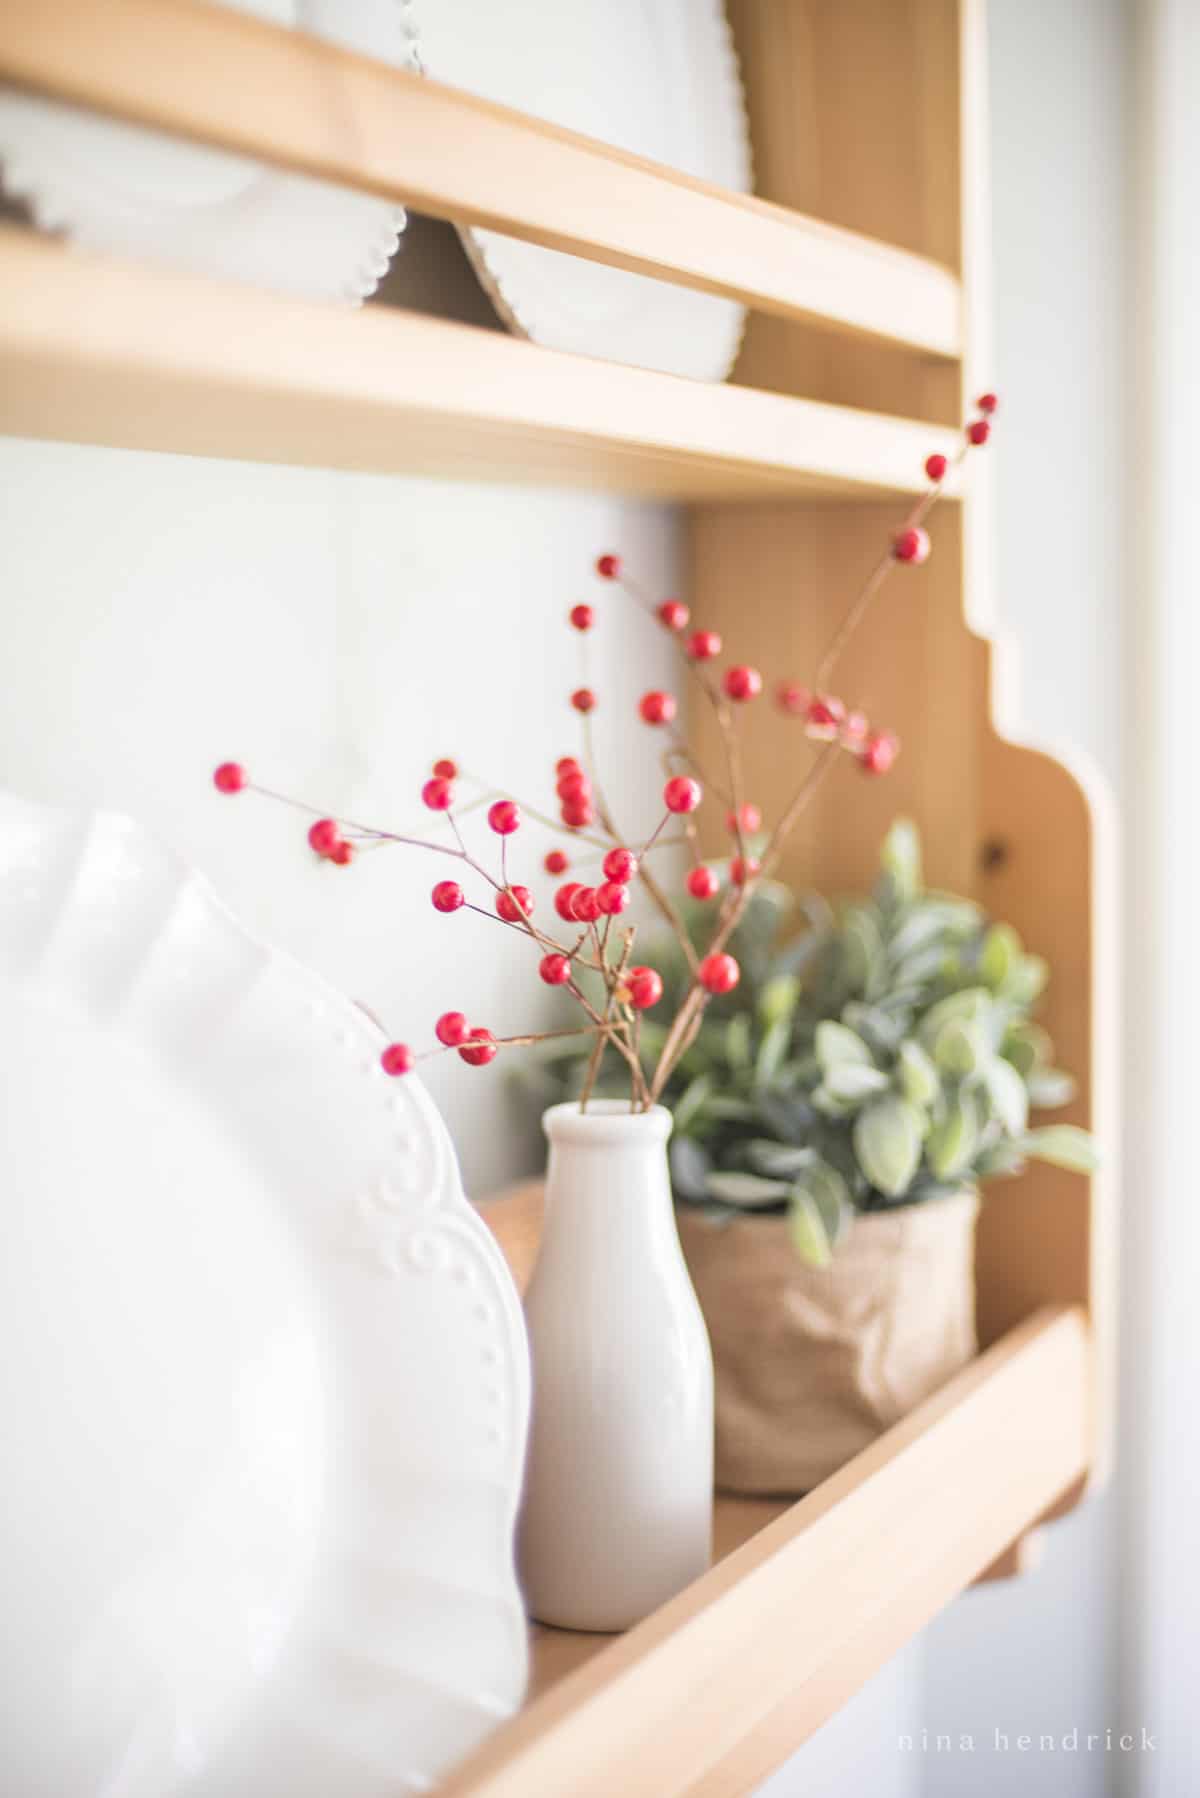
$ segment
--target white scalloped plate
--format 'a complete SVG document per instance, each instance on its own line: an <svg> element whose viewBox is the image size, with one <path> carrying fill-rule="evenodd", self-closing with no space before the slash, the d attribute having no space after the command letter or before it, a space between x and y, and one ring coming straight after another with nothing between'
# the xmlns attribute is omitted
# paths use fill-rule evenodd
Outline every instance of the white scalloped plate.
<svg viewBox="0 0 1200 1798"><path fill-rule="evenodd" d="M737 58L720 0L554 0L494 0L482 9L475 0L411 0L410 18L422 70L442 81L731 189L747 193L752 187L751 155ZM519 241L493 231L471 228L460 233L481 282L510 330L550 347L705 380L723 380L733 368L742 337L746 310L739 304Z"/></svg>
<svg viewBox="0 0 1200 1798"><path fill-rule="evenodd" d="M9 1639L0 1734L0 1788L30 1798L89 1793L109 1798L382 1798L421 1791L520 1703L526 1676L525 1629L511 1552L530 1401L527 1351L519 1303L496 1244L464 1199L447 1131L415 1077L390 1082L378 1067L380 1033L362 1012L309 973L247 935L200 879L131 822L105 813L81 818L0 795L0 1130L5 1149L0 1305L0 1426L5 1452L0 1601Z"/></svg>
<svg viewBox="0 0 1200 1798"><path fill-rule="evenodd" d="M87 247L170 263L184 269L312 297L358 302L374 291L396 249L406 221L403 209L374 197L67 108L13 92L0 93L0 167L6 189L29 204L39 227L61 231ZM403 67L416 66L405 0L224 0L246 13L315 33L345 47Z"/></svg>

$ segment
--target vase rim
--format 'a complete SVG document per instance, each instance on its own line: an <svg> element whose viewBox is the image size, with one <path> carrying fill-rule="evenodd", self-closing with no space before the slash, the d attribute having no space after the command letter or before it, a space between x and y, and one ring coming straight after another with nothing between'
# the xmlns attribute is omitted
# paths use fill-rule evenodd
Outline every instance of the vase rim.
<svg viewBox="0 0 1200 1798"><path fill-rule="evenodd" d="M634 1111L626 1100L590 1100L586 1111L582 1111L577 1100L551 1106L542 1116L543 1130L550 1141L606 1146L634 1142L665 1142L670 1135L673 1119L668 1109L656 1104L647 1111Z"/></svg>

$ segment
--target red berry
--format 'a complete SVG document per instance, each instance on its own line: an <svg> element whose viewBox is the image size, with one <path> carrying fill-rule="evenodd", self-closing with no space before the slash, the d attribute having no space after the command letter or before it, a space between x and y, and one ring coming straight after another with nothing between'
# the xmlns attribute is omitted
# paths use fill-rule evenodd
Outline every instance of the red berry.
<svg viewBox="0 0 1200 1798"><path fill-rule="evenodd" d="M347 866L352 862L355 852L352 844L346 841L339 841L331 852L328 858L336 865Z"/></svg>
<svg viewBox="0 0 1200 1798"><path fill-rule="evenodd" d="M862 741L867 735L869 728L869 722L865 714L857 711L847 714L841 728L841 733L843 740L852 745Z"/></svg>
<svg viewBox="0 0 1200 1798"><path fill-rule="evenodd" d="M716 953L706 957L700 964L697 974L701 984L711 994L724 994L734 990L740 978L740 967L734 957L727 953Z"/></svg>
<svg viewBox="0 0 1200 1798"><path fill-rule="evenodd" d="M686 776L676 776L667 781L663 790L663 798L668 810L674 813L691 813L697 809L702 799L702 788L696 780Z"/></svg>
<svg viewBox="0 0 1200 1798"><path fill-rule="evenodd" d="M860 753L859 760L864 771L873 775L886 773L892 766L899 752L899 744L897 739L889 733L874 733L868 737Z"/></svg>
<svg viewBox="0 0 1200 1798"><path fill-rule="evenodd" d="M514 885L500 891L496 898L496 910L500 917L511 923L517 923L533 914L534 904L532 896L528 888L522 885Z"/></svg>
<svg viewBox="0 0 1200 1798"><path fill-rule="evenodd" d="M581 765L577 758L568 756L559 759L556 763L555 768L556 776L561 777L568 773L581 771Z"/></svg>
<svg viewBox="0 0 1200 1798"><path fill-rule="evenodd" d="M422 799L427 808L437 811L447 811L453 804L453 791L450 781L442 776L435 776L426 781L422 789Z"/></svg>
<svg viewBox="0 0 1200 1798"><path fill-rule="evenodd" d="M554 902L555 909L559 917L568 922L576 921L573 906L574 898L581 889L581 882L571 882L565 884L558 889L555 895Z"/></svg>
<svg viewBox="0 0 1200 1798"><path fill-rule="evenodd" d="M601 914L608 916L618 915L626 909L631 897L629 887L621 882L607 881L598 888L596 894L598 908Z"/></svg>
<svg viewBox="0 0 1200 1798"><path fill-rule="evenodd" d="M986 419L981 419L972 422L967 428L966 435L969 443L974 446L981 446L987 443L990 435L990 425Z"/></svg>
<svg viewBox="0 0 1200 1798"><path fill-rule="evenodd" d="M556 794L562 802L574 802L590 798L592 790L590 779L581 769L577 768L562 775L556 783Z"/></svg>
<svg viewBox="0 0 1200 1798"><path fill-rule="evenodd" d="M505 836L513 833L518 829L521 821L520 812L516 803L510 800L498 800L491 805L487 813L489 826L495 833Z"/></svg>
<svg viewBox="0 0 1200 1798"><path fill-rule="evenodd" d="M594 822L595 812L587 798L563 802L560 814L563 823L569 829L575 830L587 828Z"/></svg>
<svg viewBox="0 0 1200 1798"><path fill-rule="evenodd" d="M465 904L465 896L460 884L452 880L443 880L433 887L431 897L434 908L443 913L453 913Z"/></svg>
<svg viewBox="0 0 1200 1798"><path fill-rule="evenodd" d="M543 957L539 964L539 976L546 984L554 986L567 984L571 980L572 974L571 962L568 957L560 953L550 953Z"/></svg>
<svg viewBox="0 0 1200 1798"><path fill-rule="evenodd" d="M923 564L929 557L931 544L927 533L921 527L911 527L898 533L893 539L892 550L893 556L898 562L915 565Z"/></svg>
<svg viewBox="0 0 1200 1798"><path fill-rule="evenodd" d="M233 794L243 789L247 783L247 773L243 766L234 762L226 762L219 765L213 773L213 783L217 790L224 794Z"/></svg>
<svg viewBox="0 0 1200 1798"><path fill-rule="evenodd" d="M441 758L433 764L432 773L450 782L457 778L458 772L457 764L449 758Z"/></svg>
<svg viewBox="0 0 1200 1798"><path fill-rule="evenodd" d="M687 654L691 659L700 661L713 659L721 653L722 641L718 633L710 630L699 630L692 635L687 644Z"/></svg>
<svg viewBox="0 0 1200 1798"><path fill-rule="evenodd" d="M733 883L738 886L743 886L759 872L760 864L757 859L752 857L744 858L740 856L736 856L731 859L730 870L730 877Z"/></svg>
<svg viewBox="0 0 1200 1798"><path fill-rule="evenodd" d="M567 871L569 864L569 859L563 851L556 849L548 852L544 859L544 868L547 873L557 876Z"/></svg>
<svg viewBox="0 0 1200 1798"><path fill-rule="evenodd" d="M590 688L581 688L572 693L570 703L579 712L585 714L590 713L596 706L596 696Z"/></svg>
<svg viewBox="0 0 1200 1798"><path fill-rule="evenodd" d="M435 1034L439 1042L447 1047L457 1047L468 1038L468 1021L464 1014L458 1011L448 1011L440 1016L435 1025Z"/></svg>
<svg viewBox="0 0 1200 1798"><path fill-rule="evenodd" d="M310 828L307 834L308 843L315 853L323 857L330 856L340 841L340 832L334 819L323 818L316 821Z"/></svg>
<svg viewBox="0 0 1200 1798"><path fill-rule="evenodd" d="M744 702L755 698L761 693L763 684L761 673L755 668L744 665L730 667L723 676L722 685L726 696L737 702Z"/></svg>
<svg viewBox="0 0 1200 1798"><path fill-rule="evenodd" d="M637 873L638 865L637 857L627 847L617 847L607 853L603 862L603 872L608 880L624 883L630 882Z"/></svg>
<svg viewBox="0 0 1200 1798"><path fill-rule="evenodd" d="M731 835L737 835L740 829L742 834L752 834L760 829L762 821L760 809L755 805L748 802L741 806L738 812L729 812L726 817L726 827Z"/></svg>
<svg viewBox="0 0 1200 1798"><path fill-rule="evenodd" d="M665 628L674 632L682 631L688 624L690 617L689 607L677 599L668 599L658 607L657 616Z"/></svg>
<svg viewBox="0 0 1200 1798"><path fill-rule="evenodd" d="M600 915L597 890L583 885L574 895L572 903L573 916L576 921L586 923L595 923Z"/></svg>
<svg viewBox="0 0 1200 1798"><path fill-rule="evenodd" d="M840 724L845 715L845 707L842 701L830 695L815 695L809 705L807 719L809 725L818 729L833 729Z"/></svg>
<svg viewBox="0 0 1200 1798"><path fill-rule="evenodd" d="M634 1009L643 1010L652 1007L661 1000L663 992L663 982L658 972L650 967L641 966L631 969L626 981L629 997L629 1003Z"/></svg>
<svg viewBox="0 0 1200 1798"><path fill-rule="evenodd" d="M383 1050L380 1059L383 1069L389 1076L398 1077L411 1071L415 1061L414 1053L408 1045L400 1043L392 1043Z"/></svg>
<svg viewBox="0 0 1200 1798"><path fill-rule="evenodd" d="M687 889L692 897L700 901L707 901L715 897L719 889L719 878L714 870L706 866L699 866L692 869L687 876Z"/></svg>
<svg viewBox="0 0 1200 1798"><path fill-rule="evenodd" d="M599 556L596 563L596 571L602 578L609 579L619 578L621 571L621 562L618 555L610 553Z"/></svg>
<svg viewBox="0 0 1200 1798"><path fill-rule="evenodd" d="M782 681L776 689L776 698L779 708L787 714L806 714L811 697L809 690L796 681Z"/></svg>
<svg viewBox="0 0 1200 1798"><path fill-rule="evenodd" d="M976 403L980 412L989 415L994 414L998 405L998 396L992 392L986 392L979 397Z"/></svg>
<svg viewBox="0 0 1200 1798"><path fill-rule="evenodd" d="M569 615L569 621L574 628L581 632L585 632L592 628L594 621L594 612L591 606L584 604L574 606Z"/></svg>
<svg viewBox="0 0 1200 1798"><path fill-rule="evenodd" d="M676 701L673 695L665 691L655 690L645 693L639 702L639 713L644 722L650 725L669 724L676 714Z"/></svg>
<svg viewBox="0 0 1200 1798"><path fill-rule="evenodd" d="M485 1066L495 1058L497 1050L490 1031L483 1027L471 1028L467 1042L457 1049L461 1059L469 1065L476 1066Z"/></svg>
<svg viewBox="0 0 1200 1798"><path fill-rule="evenodd" d="M940 483L945 477L948 467L948 458L941 454L936 453L930 455L926 460L924 466L927 477L933 483Z"/></svg>

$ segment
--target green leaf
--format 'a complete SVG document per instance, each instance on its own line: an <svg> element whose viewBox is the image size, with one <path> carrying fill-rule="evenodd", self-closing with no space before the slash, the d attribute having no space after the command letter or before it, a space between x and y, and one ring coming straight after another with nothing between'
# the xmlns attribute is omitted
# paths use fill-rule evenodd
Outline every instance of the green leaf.
<svg viewBox="0 0 1200 1798"><path fill-rule="evenodd" d="M707 1193L707 1177L711 1170L711 1157L694 1139L675 1133L669 1142L668 1151L672 1188L676 1196L691 1201L703 1200Z"/></svg>
<svg viewBox="0 0 1200 1798"><path fill-rule="evenodd" d="M853 1105L886 1090L889 1084L888 1076L879 1069L856 1062L846 1061L829 1067L822 1084L825 1091L835 1099Z"/></svg>
<svg viewBox="0 0 1200 1798"><path fill-rule="evenodd" d="M849 1063L872 1065L872 1056L867 1044L855 1032L844 1025L825 1018L817 1026L815 1036L815 1048L818 1061L823 1073L827 1075L831 1068L840 1064Z"/></svg>
<svg viewBox="0 0 1200 1798"><path fill-rule="evenodd" d="M968 1094L958 1093L951 1097L942 1116L933 1126L925 1142L925 1153L931 1170L938 1181L951 1181L962 1175L971 1165L979 1146L980 1128L976 1108Z"/></svg>
<svg viewBox="0 0 1200 1798"><path fill-rule="evenodd" d="M816 1267L828 1265L831 1253L846 1232L852 1214L848 1187L840 1174L825 1161L817 1160L794 1182L789 1209L792 1242L801 1257Z"/></svg>
<svg viewBox="0 0 1200 1798"><path fill-rule="evenodd" d="M858 1163L872 1186L888 1197L896 1198L905 1192L914 1177L921 1158L924 1121L916 1108L900 1097L890 1094L871 1102L859 1115L853 1128L853 1144Z"/></svg>
<svg viewBox="0 0 1200 1798"><path fill-rule="evenodd" d="M1029 1098L1025 1084L1017 1070L1007 1061L1001 1058L994 1058L984 1071L984 1084L993 1110L1007 1135L1017 1137L1025 1130L1028 1120Z"/></svg>
<svg viewBox="0 0 1200 1798"><path fill-rule="evenodd" d="M1044 959L1035 955L1021 955L1005 981L1003 995L1017 1005L1023 1007L1031 1006L1046 986L1049 976L1048 966Z"/></svg>
<svg viewBox="0 0 1200 1798"><path fill-rule="evenodd" d="M1075 1080L1071 1075L1061 1070L1035 1067L1027 1078L1028 1097L1031 1105L1040 1108L1054 1108L1069 1103L1075 1095L1077 1089Z"/></svg>
<svg viewBox="0 0 1200 1798"><path fill-rule="evenodd" d="M1021 1172L1025 1165L1025 1157L1018 1145L1008 1140L1002 1139L980 1153L975 1165L975 1174L981 1178L1013 1175Z"/></svg>
<svg viewBox="0 0 1200 1798"><path fill-rule="evenodd" d="M707 1118L738 1122L750 1121L757 1117L757 1107L749 1100L730 1093L717 1092L711 1095L705 1102L705 1114Z"/></svg>
<svg viewBox="0 0 1200 1798"><path fill-rule="evenodd" d="M874 1053L884 1055L894 1054L904 1033L904 1022L880 1005L869 1005L859 1001L850 1001L842 1008L841 1021L864 1040Z"/></svg>
<svg viewBox="0 0 1200 1798"><path fill-rule="evenodd" d="M900 1090L904 1097L917 1107L928 1108L940 1093L940 1082L937 1070L931 1058L915 1039L910 1039L901 1044L898 1056L896 1073Z"/></svg>
<svg viewBox="0 0 1200 1798"><path fill-rule="evenodd" d="M979 1019L951 1018L940 1031L934 1044L934 1060L939 1070L955 1078L964 1078L981 1072L990 1062L992 1054L983 1021Z"/></svg>
<svg viewBox="0 0 1200 1798"><path fill-rule="evenodd" d="M709 1173L705 1186L710 1197L749 1209L754 1209L776 1205L788 1197L791 1189L788 1181L768 1179L751 1173L734 1170L717 1170Z"/></svg>
<svg viewBox="0 0 1200 1798"><path fill-rule="evenodd" d="M898 818L892 824L883 842L880 859L882 868L891 876L897 896L904 901L912 900L921 889L922 877L920 839L915 825L908 819Z"/></svg>
<svg viewBox="0 0 1200 1798"><path fill-rule="evenodd" d="M1099 1164L1099 1157L1092 1139L1087 1132L1075 1126L1062 1124L1041 1127L1025 1134L1018 1142L1025 1155L1068 1170L1084 1173L1094 1172Z"/></svg>
<svg viewBox="0 0 1200 1798"><path fill-rule="evenodd" d="M1053 1046L1047 1033L1038 1025L1028 1022L1022 1022L1011 1027L1005 1036L1002 1053L1027 1080L1036 1068L1049 1062L1053 1052Z"/></svg>
<svg viewBox="0 0 1200 1798"><path fill-rule="evenodd" d="M813 1107L821 1116L834 1120L838 1120L848 1117L854 1108L852 1102L840 1098L823 1083L811 1092L811 1102Z"/></svg>
<svg viewBox="0 0 1200 1798"><path fill-rule="evenodd" d="M870 998L885 983L886 969L881 931L873 910L861 905L847 907L841 924L840 941L845 979L852 990Z"/></svg>
<svg viewBox="0 0 1200 1798"><path fill-rule="evenodd" d="M776 974L765 983L759 996L757 1009L759 1018L764 1027L770 1028L780 1023L788 1023L793 1016L800 993L800 982L794 973Z"/></svg>
<svg viewBox="0 0 1200 1798"><path fill-rule="evenodd" d="M992 925L985 936L979 956L979 973L988 987L995 991L1003 987L1017 966L1021 955L1022 944L1017 933L1009 924Z"/></svg>
<svg viewBox="0 0 1200 1798"><path fill-rule="evenodd" d="M812 1147L777 1142L770 1139L753 1139L744 1145L743 1152L752 1170L767 1177L791 1179L816 1160L816 1152Z"/></svg>
<svg viewBox="0 0 1200 1798"><path fill-rule="evenodd" d="M791 1023L789 1018L779 1017L771 1024L762 1038L755 1064L755 1080L760 1085L767 1085L773 1080L786 1058L791 1042Z"/></svg>
<svg viewBox="0 0 1200 1798"><path fill-rule="evenodd" d="M991 1012L992 1000L990 993L984 988L975 986L962 989L947 996L930 1007L921 1020L918 1031L921 1042L928 1049L932 1049L944 1027L952 1021L972 1021L986 1016Z"/></svg>
<svg viewBox="0 0 1200 1798"><path fill-rule="evenodd" d="M727 1061L732 1068L740 1070L748 1068L751 1064L751 1022L749 1014L743 1011L736 1014L728 1023L725 1029L725 1052Z"/></svg>
<svg viewBox="0 0 1200 1798"><path fill-rule="evenodd" d="M674 1129L677 1134L685 1133L691 1124L699 1118L713 1090L714 1081L710 1074L701 1074L692 1080L674 1107Z"/></svg>
<svg viewBox="0 0 1200 1798"><path fill-rule="evenodd" d="M788 1219L790 1239L799 1259L818 1269L828 1267L832 1259L832 1246L820 1212L813 1198L805 1190L794 1190L789 1203Z"/></svg>

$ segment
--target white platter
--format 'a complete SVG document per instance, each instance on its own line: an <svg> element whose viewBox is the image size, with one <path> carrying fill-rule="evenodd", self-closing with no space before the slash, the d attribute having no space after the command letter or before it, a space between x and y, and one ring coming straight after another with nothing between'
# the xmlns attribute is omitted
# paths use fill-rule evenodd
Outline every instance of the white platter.
<svg viewBox="0 0 1200 1798"><path fill-rule="evenodd" d="M410 13L421 67L441 81L736 191L751 190L751 156L736 57L721 0L510 0L411 0ZM746 316L742 305L518 241L489 230L471 228L461 236L482 283L510 329L546 346L707 380L721 380L732 370Z"/></svg>
<svg viewBox="0 0 1200 1798"><path fill-rule="evenodd" d="M307 296L357 302L373 292L396 249L405 221L405 212L391 203L325 182L265 167L249 159L195 146L13 92L0 94L0 170L7 191L28 203L39 227L63 232L79 244ZM293 26L397 66L415 66L403 0L224 0L275 24Z"/></svg>
<svg viewBox="0 0 1200 1798"><path fill-rule="evenodd" d="M390 1081L378 1067L380 1032L358 1008L238 926L202 880L126 819L59 813L0 794L0 1133L5 1147L0 1305L0 1418L5 1464L0 1593L7 1642L0 1731L0 1790L27 1798L392 1798L421 1791L519 1704L526 1678L525 1626L513 1569L512 1538L528 1421L529 1374L520 1306L497 1246L464 1199L448 1134L416 1077Z"/></svg>

